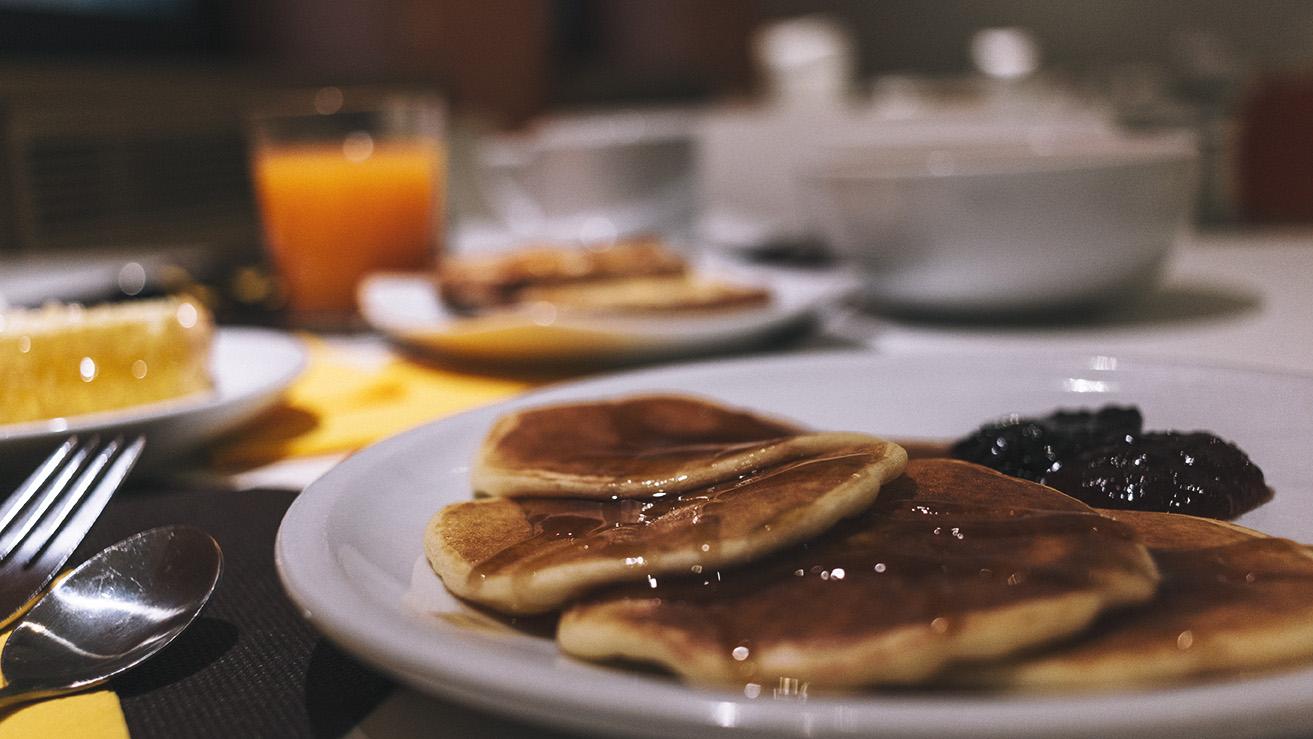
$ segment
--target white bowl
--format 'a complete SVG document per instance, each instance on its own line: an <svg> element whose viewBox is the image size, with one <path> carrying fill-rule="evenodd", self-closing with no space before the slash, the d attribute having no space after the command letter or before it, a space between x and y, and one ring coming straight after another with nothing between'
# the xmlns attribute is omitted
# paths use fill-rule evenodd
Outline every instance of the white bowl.
<svg viewBox="0 0 1313 739"><path fill-rule="evenodd" d="M492 137L481 142L476 181L481 194L494 215L514 237L559 240L605 241L620 236L678 228L690 220L695 206L693 116L685 111L618 111L545 118L527 132Z"/></svg>
<svg viewBox="0 0 1313 739"><path fill-rule="evenodd" d="M1152 286L1185 220L1192 197L1197 152L1191 141L1180 136L1108 137L1074 139L1032 138L1028 141L917 143L829 150L825 162L801 173L800 198L809 223L839 253L863 269L868 301L895 310L953 314L1033 312L1044 309L1101 304L1127 298Z"/></svg>

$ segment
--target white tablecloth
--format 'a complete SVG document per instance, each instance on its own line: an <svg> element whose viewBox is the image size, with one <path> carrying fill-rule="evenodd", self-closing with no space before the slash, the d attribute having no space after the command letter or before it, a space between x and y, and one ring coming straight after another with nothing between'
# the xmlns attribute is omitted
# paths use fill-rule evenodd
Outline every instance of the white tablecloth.
<svg viewBox="0 0 1313 739"><path fill-rule="evenodd" d="M836 328L839 332L853 335L877 350L891 353L992 350L1018 352L1078 351L1105 354L1132 354L1313 372L1313 232L1199 236L1180 246L1169 265L1160 290L1137 304L1124 306L1103 316L1041 324L987 325L942 325L859 317Z"/></svg>

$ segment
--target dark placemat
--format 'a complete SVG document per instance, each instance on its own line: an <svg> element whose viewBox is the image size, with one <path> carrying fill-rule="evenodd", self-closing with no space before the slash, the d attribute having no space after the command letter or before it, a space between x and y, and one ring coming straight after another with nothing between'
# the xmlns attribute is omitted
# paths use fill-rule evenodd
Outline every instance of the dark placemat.
<svg viewBox="0 0 1313 739"><path fill-rule="evenodd" d="M115 497L71 561L78 562L132 533L167 524L189 524L212 534L223 549L225 570L216 592L200 618L164 652L114 682L133 739L173 737L335 737L343 735L367 715L393 688L387 680L354 662L318 636L298 614L280 587L273 563L273 544L280 520L296 494L285 491L169 491L124 489Z"/></svg>

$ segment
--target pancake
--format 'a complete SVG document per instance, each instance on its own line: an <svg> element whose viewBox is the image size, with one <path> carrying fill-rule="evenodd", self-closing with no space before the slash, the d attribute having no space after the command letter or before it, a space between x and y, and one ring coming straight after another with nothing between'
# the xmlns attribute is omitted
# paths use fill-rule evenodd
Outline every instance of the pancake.
<svg viewBox="0 0 1313 739"><path fill-rule="evenodd" d="M684 275L623 278L551 287L525 289L520 295L522 302L538 301L550 303L561 309L581 313L646 316L676 312L683 314L699 314L765 306L770 302L770 292L764 288Z"/></svg>
<svg viewBox="0 0 1313 739"><path fill-rule="evenodd" d="M450 257L441 262L437 280L441 299L457 311L472 312L514 304L523 300L522 292L527 289L580 284L617 278L684 274L687 269L685 259L657 239L636 237L607 246L574 247L550 245L523 248L503 253Z"/></svg>
<svg viewBox="0 0 1313 739"><path fill-rule="evenodd" d="M612 400L546 406L512 413L496 421L474 461L471 477L476 495L610 498L686 492L759 468L783 462L801 452L791 439L802 431L798 426L689 396L667 395L637 395Z"/></svg>
<svg viewBox="0 0 1313 739"><path fill-rule="evenodd" d="M1155 600L1134 609L1108 614L1072 642L1013 662L982 666L948 677L953 681L995 687L1033 689L1121 689L1137 685L1155 686L1190 678L1255 671L1313 659L1313 549L1284 539L1274 538L1225 522L1176 514L1111 510L1108 514L1134 529L1149 549L1163 578Z"/></svg>
<svg viewBox="0 0 1313 739"><path fill-rule="evenodd" d="M870 506L882 485L901 474L906 458L900 446L858 434L828 433L789 437L792 458L742 476L735 474L700 488L643 499L527 498L495 498L462 502L443 508L429 523L424 544L430 564L454 594L506 613L523 614L549 611L594 588L617 582L655 583L669 573L708 572L756 558L812 537Z"/></svg>
<svg viewBox="0 0 1313 739"><path fill-rule="evenodd" d="M556 636L564 653L591 660L617 659L656 663L693 682L755 684L795 681L817 687L914 684L926 681L954 660L996 658L1079 632L1108 607L1146 601L1153 595L1158 576L1145 548L1134 540L1133 531L1053 489L954 460L909 461L905 475L885 486L871 510L840 524L819 539L734 570L709 570L638 586L617 587L589 596L564 612Z"/></svg>

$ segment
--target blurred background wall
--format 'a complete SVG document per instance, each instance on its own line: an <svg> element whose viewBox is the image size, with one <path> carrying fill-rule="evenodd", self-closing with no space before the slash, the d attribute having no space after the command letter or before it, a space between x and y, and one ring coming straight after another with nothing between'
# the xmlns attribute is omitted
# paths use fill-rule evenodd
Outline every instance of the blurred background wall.
<svg viewBox="0 0 1313 739"><path fill-rule="evenodd" d="M617 104L706 104L749 97L759 88L752 57L752 31L766 21L811 13L827 13L852 29L862 85L887 74L948 78L970 72L968 43L974 31L995 25L1027 28L1041 45L1046 70L1090 94L1114 101L1131 122L1197 125L1227 154L1240 195L1204 218L1214 223L1313 220L1313 189L1297 173L1313 163L1304 135L1313 114L1313 4L1304 0L1103 0L1095 3L1066 0L665 0L231 0L0 0L0 252L72 249L123 243L195 243L223 252L251 249L259 242L246 174L243 122L250 110L276 103L287 91L322 84L379 84L442 89L458 113L491 128L512 128L546 111ZM1246 141L1252 131L1263 131L1261 146Z"/></svg>
<svg viewBox="0 0 1313 739"><path fill-rule="evenodd" d="M1260 0L1244 3L1211 0L1097 0L1090 2L1027 0L880 0L871 3L860 0L760 0L756 5L764 15L777 16L806 12L830 12L849 20L864 42L861 47L863 66L868 73L908 70L949 73L967 70L966 43L976 29L995 26L1020 26L1031 30L1042 41L1046 58L1055 66L1080 74L1097 74L1111 66L1132 63L1174 68L1192 53L1190 41L1201 33L1211 36L1238 59L1261 69L1307 64L1313 57L1313 4L1299 0Z"/></svg>

